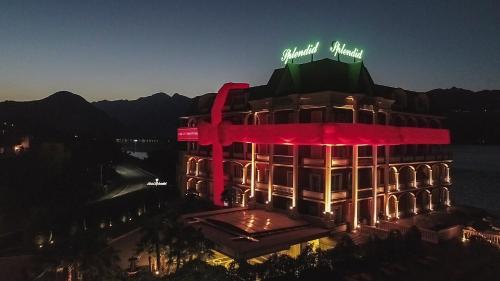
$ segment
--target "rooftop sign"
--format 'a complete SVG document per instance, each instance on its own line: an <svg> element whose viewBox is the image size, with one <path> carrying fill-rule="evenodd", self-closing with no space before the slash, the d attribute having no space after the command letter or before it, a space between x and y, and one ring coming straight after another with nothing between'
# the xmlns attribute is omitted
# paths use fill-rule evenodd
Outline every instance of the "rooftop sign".
<svg viewBox="0 0 500 281"><path fill-rule="evenodd" d="M308 44L308 46L304 49L299 49L298 51L298 47L294 47L293 50L289 48L284 50L282 54L281 61L287 64L289 60L292 60L296 58L303 57L308 55L312 55L316 53L317 53L319 45L319 41L314 44Z"/></svg>
<svg viewBox="0 0 500 281"><path fill-rule="evenodd" d="M353 58L361 60L362 59L363 51L362 49L356 49L358 48L351 49L347 49L345 43L342 43L338 41L335 41L330 48L330 50L336 58L339 54L342 55L348 56Z"/></svg>

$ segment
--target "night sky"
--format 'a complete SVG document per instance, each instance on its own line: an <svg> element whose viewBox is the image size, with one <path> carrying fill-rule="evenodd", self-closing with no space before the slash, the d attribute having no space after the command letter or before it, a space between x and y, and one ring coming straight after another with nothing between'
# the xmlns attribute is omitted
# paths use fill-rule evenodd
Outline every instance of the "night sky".
<svg viewBox="0 0 500 281"><path fill-rule="evenodd" d="M423 91L436 88L460 87L475 90L500 88L500 1L369 1L295 1L188 1L138 1L92 1L40 1L0 0L0 100L21 100L40 99L58 90L69 90L91 101L105 99L133 99L158 92L177 93L192 96L214 91L225 81L249 82L253 85L265 84L273 70L281 66L280 58L283 48L321 41L320 52L315 58L331 57L327 45L335 39L344 41L350 45L363 48L366 65L376 83Z"/></svg>

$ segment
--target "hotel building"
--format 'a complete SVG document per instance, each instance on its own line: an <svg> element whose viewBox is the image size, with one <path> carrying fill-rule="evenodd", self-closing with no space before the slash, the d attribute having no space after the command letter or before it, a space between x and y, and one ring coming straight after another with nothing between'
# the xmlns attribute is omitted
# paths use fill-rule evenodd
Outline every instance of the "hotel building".
<svg viewBox="0 0 500 281"><path fill-rule="evenodd" d="M229 91L222 110L222 123L259 126L279 125L307 138L307 131L301 131L303 124L321 124L330 126L356 125L347 127L346 138L356 133L355 128L370 136L371 128L423 128L415 131L412 136L418 138L419 131L427 135L418 142L390 143L379 142L353 143L349 141L334 143L298 143L284 141L279 143L235 142L222 146L223 192L215 192L212 145L201 145L199 141L187 141L180 157L178 183L185 193L195 193L214 201L223 200L226 206L241 207L228 213L224 210L211 213L193 215L186 218L199 222L200 217L215 229L232 224L231 230L240 229L245 237L264 237L263 233L282 233L284 228L291 231L316 229L316 233L300 236L287 244L300 243L299 239L315 239L325 235L325 231L351 231L363 224L375 226L379 220L396 220L401 217L430 211L450 204L449 190L451 182L450 172L451 158L446 141L425 141L445 132L443 117L429 114L431 105L425 94L375 84L362 62L346 63L328 59L300 64L289 63L273 72L267 84L259 86ZM213 121L213 108L216 94L207 94L195 98L192 115L181 118L181 128L195 128ZM232 250L221 250L229 255L248 258L267 253L263 249L244 256L236 245ZM293 221L291 226L272 227L287 219ZM273 216L285 216L282 220Z"/></svg>

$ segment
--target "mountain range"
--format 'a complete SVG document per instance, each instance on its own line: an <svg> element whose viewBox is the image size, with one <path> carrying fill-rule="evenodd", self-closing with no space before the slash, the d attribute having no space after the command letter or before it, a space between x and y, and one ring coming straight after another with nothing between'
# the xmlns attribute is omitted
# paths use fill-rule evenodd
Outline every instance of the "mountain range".
<svg viewBox="0 0 500 281"><path fill-rule="evenodd" d="M120 100L110 101L106 100L90 103L83 98L73 93L62 91L40 100L24 102L6 101L0 103L0 121L8 121L14 123L21 129L34 135L73 134L106 135L113 137L175 138L180 116L187 115L192 106L194 99L178 94L169 95L164 93L159 93L133 100ZM488 90L475 92L458 88L428 90L431 113L447 117L447 125L451 130L453 143L470 144L500 144L500 109L500 90Z"/></svg>
<svg viewBox="0 0 500 281"><path fill-rule="evenodd" d="M182 95L176 94L170 96L164 93L157 93L147 97L142 97L135 100L122 100L110 101L106 100L92 103L95 107L105 112L110 116L118 120L123 124L128 135L136 137L165 138L172 138L176 136L176 129L179 123L179 117L185 115L191 107L191 99Z"/></svg>
<svg viewBox="0 0 500 281"><path fill-rule="evenodd" d="M105 112L97 108L80 96L66 91L60 91L40 100L20 102L12 101L8 101L0 102L0 121L7 122L15 124L17 130L35 136L48 137L74 135L107 135L111 136L123 133L124 131L122 123L111 117Z"/></svg>

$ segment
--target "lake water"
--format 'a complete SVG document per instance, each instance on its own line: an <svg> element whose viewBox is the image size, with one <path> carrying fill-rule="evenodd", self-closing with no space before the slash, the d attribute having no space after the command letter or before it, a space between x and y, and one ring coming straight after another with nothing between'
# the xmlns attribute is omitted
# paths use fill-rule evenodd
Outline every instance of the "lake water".
<svg viewBox="0 0 500 281"><path fill-rule="evenodd" d="M451 192L452 200L455 205L465 205L477 207L485 209L500 217L500 146L482 146L472 145L470 146L452 146L453 156L454 161L451 170L452 187Z"/></svg>

